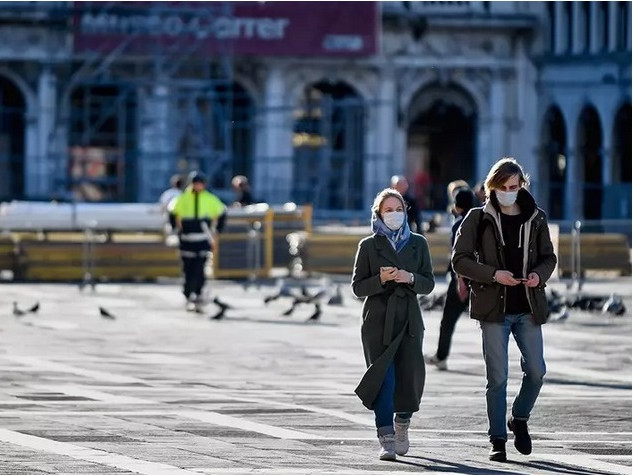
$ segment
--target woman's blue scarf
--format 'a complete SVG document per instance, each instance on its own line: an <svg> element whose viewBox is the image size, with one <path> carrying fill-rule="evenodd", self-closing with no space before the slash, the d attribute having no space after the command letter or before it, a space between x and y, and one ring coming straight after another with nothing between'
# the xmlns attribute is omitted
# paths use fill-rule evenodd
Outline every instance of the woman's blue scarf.
<svg viewBox="0 0 633 475"><path fill-rule="evenodd" d="M398 254L403 249L410 238L411 232L405 215L404 224L396 232L389 229L379 216L374 212L372 212L371 223L372 232L378 235L381 235L386 237Z"/></svg>

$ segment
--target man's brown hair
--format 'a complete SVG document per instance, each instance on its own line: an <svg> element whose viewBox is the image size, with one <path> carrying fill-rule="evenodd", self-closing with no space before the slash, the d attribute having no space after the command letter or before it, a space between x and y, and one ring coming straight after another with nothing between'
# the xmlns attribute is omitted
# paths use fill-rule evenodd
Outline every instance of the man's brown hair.
<svg viewBox="0 0 633 475"><path fill-rule="evenodd" d="M511 177L518 174L519 180L519 185L523 187L529 185L529 176L524 171L521 165L512 157L504 157L495 163L489 172L484 183L485 196L489 198L491 189L498 189Z"/></svg>

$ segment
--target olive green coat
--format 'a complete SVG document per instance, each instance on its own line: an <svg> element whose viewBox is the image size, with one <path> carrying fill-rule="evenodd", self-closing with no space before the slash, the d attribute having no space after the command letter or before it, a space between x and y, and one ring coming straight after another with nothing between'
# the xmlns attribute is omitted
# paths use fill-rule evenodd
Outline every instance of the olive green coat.
<svg viewBox="0 0 633 475"><path fill-rule="evenodd" d="M435 285L428 245L424 236L412 233L408 242L398 255L386 237L379 235L373 235L362 240L359 244L355 260L351 289L356 296L365 298L362 314L361 336L366 363L368 368L355 391L366 407L372 409L388 368L393 360L395 366L395 377L394 412L414 412L418 410L424 387L425 369L422 348L424 329L420 307L417 298L417 294L429 294ZM389 281L383 286L380 281L380 267L393 266L414 273L414 286Z"/></svg>

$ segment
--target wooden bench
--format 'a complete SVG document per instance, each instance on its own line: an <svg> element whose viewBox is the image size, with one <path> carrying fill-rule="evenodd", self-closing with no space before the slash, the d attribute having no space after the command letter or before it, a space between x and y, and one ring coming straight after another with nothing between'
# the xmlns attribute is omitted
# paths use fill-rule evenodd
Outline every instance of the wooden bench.
<svg viewBox="0 0 633 475"><path fill-rule="evenodd" d="M181 272L177 249L167 247L161 242L147 242L123 243L106 242L94 244L94 261L92 272L95 280L145 281L154 280L163 277L179 277ZM84 248L82 242L74 241L20 241L17 263L16 279L31 281L81 281L84 276Z"/></svg>
<svg viewBox="0 0 633 475"><path fill-rule="evenodd" d="M301 259L303 270L309 273L324 273L351 274L358 243L366 235L335 233L320 234L296 233L291 237L297 248L296 252ZM581 239L581 264L583 272L589 270L604 270L615 271L623 275L631 275L631 252L625 235L615 234L582 234ZM442 275L447 272L450 256L449 235L445 231L426 235L433 263L433 270L436 275ZM558 248L559 271L564 277L571 273L571 236L567 234L560 234Z"/></svg>

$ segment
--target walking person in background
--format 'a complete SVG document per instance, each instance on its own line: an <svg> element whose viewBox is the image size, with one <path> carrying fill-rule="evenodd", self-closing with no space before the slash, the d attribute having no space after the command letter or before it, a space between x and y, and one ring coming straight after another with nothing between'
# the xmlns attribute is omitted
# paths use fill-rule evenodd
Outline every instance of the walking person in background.
<svg viewBox="0 0 633 475"><path fill-rule="evenodd" d="M205 282L205 265L210 252L214 249L213 224L217 232L222 232L226 215L226 207L215 195L206 190L206 178L202 173L195 171L189 174L189 185L176 201L174 208L174 212L180 240L180 252L185 280L184 284L183 293L187 301L187 309L199 311L203 303L202 298L202 292Z"/></svg>
<svg viewBox="0 0 633 475"><path fill-rule="evenodd" d="M175 216L173 212L173 208L177 197L181 195L185 182L182 176L176 174L171 177L170 182L170 188L164 191L159 198L159 202L162 212L167 215L170 229L167 232L171 232L176 229Z"/></svg>
<svg viewBox="0 0 633 475"><path fill-rule="evenodd" d="M546 216L526 189L528 179L519 163L511 158L503 158L493 165L485 181L486 205L482 208L474 208L464 219L457 233L451 261L455 272L471 280L470 295L470 316L480 322L487 382L486 389L486 401L489 424L488 434L492 445L488 459L495 461L506 461L507 426L513 433L515 448L522 454L531 454L532 446L527 423L542 386L546 369L543 353L542 325L548 318L548 305L544 288L554 269L557 261L550 236ZM511 414L506 427L508 366L508 342L512 333L521 353L522 383L512 405Z"/></svg>
<svg viewBox="0 0 633 475"><path fill-rule="evenodd" d="M468 307L468 285L466 281L463 277L457 275L449 263L450 280L446 296L440 328L440 334L436 354L425 356L426 363L435 365L440 370L447 370L447 359L449 355L452 337L457 321L461 315ZM456 233L464 218L473 206L476 199L472 191L466 188L460 188L455 195L453 206L455 214L458 216L451 229L450 240L451 250L454 244Z"/></svg>
<svg viewBox="0 0 633 475"><path fill-rule="evenodd" d="M251 188L248 180L246 176L240 175L236 175L231 181L233 189L236 194L236 199L232 206L241 207L249 205L254 203Z"/></svg>
<svg viewBox="0 0 633 475"><path fill-rule="evenodd" d="M398 175L394 175L391 179L391 188L395 189L402 197L406 205L405 210L407 217L407 221L411 231L416 233L423 234L424 230L423 229L420 210L416 201L409 193L408 195L409 185L408 181L404 176Z"/></svg>
<svg viewBox="0 0 633 475"><path fill-rule="evenodd" d="M380 460L395 460L396 455L405 455L409 448L408 430L413 412L418 412L425 381L425 369L422 347L424 328L420 307L417 300L417 294L427 295L434 289L434 279L428 244L423 236L411 232L406 217L406 204L402 196L395 189L385 189L376 196L372 207L371 226L373 234L360 242L355 259L351 288L356 296L365 298L363 305L361 335L367 369L355 391L365 406L374 411L378 438L381 446L379 456Z"/></svg>

